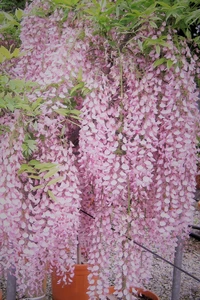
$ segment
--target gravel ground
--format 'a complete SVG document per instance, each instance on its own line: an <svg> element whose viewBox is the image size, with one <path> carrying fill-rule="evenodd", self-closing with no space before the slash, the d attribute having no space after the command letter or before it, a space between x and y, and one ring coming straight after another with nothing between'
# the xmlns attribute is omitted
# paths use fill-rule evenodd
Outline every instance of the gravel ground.
<svg viewBox="0 0 200 300"><path fill-rule="evenodd" d="M154 257L152 277L147 288L151 290L159 296L161 300L170 300L171 298L173 267L155 257ZM196 277L200 279L200 241L190 237L188 242L184 249L182 267L183 271L184 270ZM200 300L200 283L194 279L183 273L182 272L181 279L181 287L180 300ZM200 226L200 206L195 202L196 207L194 225ZM51 289L51 282L49 278L47 286L47 291L46 300L52 300ZM5 281L0 280L0 287L3 291L3 300L5 299ZM200 200L200 190L198 190L196 195L196 199ZM191 231L200 235L200 230L193 230ZM72 298L68 300L73 300Z"/></svg>
<svg viewBox="0 0 200 300"><path fill-rule="evenodd" d="M171 298L172 283L173 273L173 267L160 260L161 259L154 258L152 278L148 287L151 290L159 296L161 300L170 300ZM190 237L188 242L184 249L183 254L182 269L196 277L200 279L200 241ZM181 279L181 283L180 300L200 300L200 283L194 279L183 273L182 272ZM200 207L196 201L195 206L195 213L194 224L190 225L195 225L200 227ZM196 194L196 199L200 200L200 190L198 190ZM199 235L200 235L200 230L193 230L191 231Z"/></svg>
<svg viewBox="0 0 200 300"><path fill-rule="evenodd" d="M158 259L154 257L154 262L152 278L148 287L151 290L159 296L161 300L170 300L171 298L172 281L173 275L173 267ZM184 250L182 266L182 269L193 275L198 278L200 278L200 241L190 238L188 243ZM200 283L182 272L181 279L181 283L180 300L200 300Z"/></svg>

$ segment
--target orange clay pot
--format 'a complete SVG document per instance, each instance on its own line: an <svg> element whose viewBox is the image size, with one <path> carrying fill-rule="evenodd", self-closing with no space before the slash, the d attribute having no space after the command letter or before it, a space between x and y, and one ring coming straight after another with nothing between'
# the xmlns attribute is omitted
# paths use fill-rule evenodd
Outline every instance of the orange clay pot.
<svg viewBox="0 0 200 300"><path fill-rule="evenodd" d="M140 294L147 297L152 300L160 300L160 299L157 295L152 292L148 290L145 290L141 288L133 288L138 292L139 296ZM113 294L114 292L115 291L113 286L112 286L110 287L109 288L109 294ZM132 289L129 290L132 291Z"/></svg>
<svg viewBox="0 0 200 300"><path fill-rule="evenodd" d="M87 268L87 264L79 265L77 265L79 264L75 265L74 275L72 283L68 285L64 285L63 283L59 284L58 285L57 281L62 278L56 275L56 272L53 272L52 277L52 296L53 300L68 300L66 299L73 300L88 300L89 298L87 294L86 294L89 284L88 282L88 278L89 272Z"/></svg>
<svg viewBox="0 0 200 300"><path fill-rule="evenodd" d="M86 264L84 265L75 265L75 267L73 281L70 285L63 285L63 283L59 284L56 282L62 277L57 276L55 271L52 275L52 296L53 300L88 300L89 298L87 294L86 293L89 285L87 277L88 277L89 273L88 269ZM138 293L151 299L152 300L160 300L158 296L152 292L148 290L146 290L139 288L135 288L135 289ZM109 287L109 294L113 294L114 292L114 287L110 286L112 287Z"/></svg>

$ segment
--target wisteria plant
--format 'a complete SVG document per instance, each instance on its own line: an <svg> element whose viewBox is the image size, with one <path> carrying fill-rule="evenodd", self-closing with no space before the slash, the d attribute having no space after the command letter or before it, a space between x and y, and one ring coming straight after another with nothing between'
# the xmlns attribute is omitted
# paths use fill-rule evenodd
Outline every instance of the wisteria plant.
<svg viewBox="0 0 200 300"><path fill-rule="evenodd" d="M89 294L90 299L95 299L96 295L101 299L105 299L110 284L114 285L117 295L126 299L134 299L129 287L144 286L150 278L152 256L136 245L145 245L166 256L173 254L179 235L184 239L188 236L188 224L192 224L196 166L196 149L198 129L198 111L197 107L199 72L199 36L193 30L199 22L199 10L196 2L184 1L122 1L34 0L25 10L21 25L21 55L16 58L2 45L0 54L7 53L7 59L2 59L0 118L1 139L0 220L0 251L2 272L14 265L20 297L28 290L31 296L42 289L42 278L55 267L62 276L65 283L70 283L76 258L76 247L79 240L91 272ZM98 275L98 280L94 281L91 275ZM70 269L71 275L65 276Z"/></svg>

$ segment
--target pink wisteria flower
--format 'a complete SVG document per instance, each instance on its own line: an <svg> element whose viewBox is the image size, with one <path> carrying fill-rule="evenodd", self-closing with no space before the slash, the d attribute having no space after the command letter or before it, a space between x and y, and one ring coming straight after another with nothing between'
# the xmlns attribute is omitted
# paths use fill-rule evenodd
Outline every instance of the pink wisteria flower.
<svg viewBox="0 0 200 300"><path fill-rule="evenodd" d="M9 70L13 78L24 78L37 83L38 87L25 91L25 96L32 108L31 114L17 108L14 113L6 112L0 116L0 125L9 127L9 131L4 132L0 144L1 176L0 183L0 226L3 230L0 234L0 253L3 269L7 270L11 265L15 266L18 287L21 297L29 289L30 296L42 289L42 282L46 274L55 268L67 285L71 280L76 259L76 248L79 240L82 253L87 261L91 273L89 277L90 285L88 293L91 300L97 295L102 299L106 298L110 284L114 285L117 296L132 299L129 287L144 286L150 278L152 255L140 248L136 243L151 247L166 257L174 252L178 236L185 238L188 234L188 224L192 223L196 165L196 140L198 116L196 102L198 96L194 79L198 66L187 45L183 42L181 55L173 40L173 31L167 35L168 46L163 46L161 54L155 45L147 56L142 53L138 41L148 38L154 40L160 37L167 24L163 24L158 32L150 27L144 25L126 45L121 53L115 50L103 36L93 34L92 22L88 20L82 21L75 19L72 12L63 20L63 12L57 9L52 11L49 1L35 0L27 8L22 22L21 39L21 50L23 54ZM23 149L28 137L36 146L25 156ZM165 63L155 66L155 61L161 56L170 63L170 67ZM125 37L112 32L112 39L122 43ZM46 13L44 18L37 14L38 8ZM66 276L66 271L71 271L71 275ZM98 276L98 280L94 280L93 275Z"/></svg>

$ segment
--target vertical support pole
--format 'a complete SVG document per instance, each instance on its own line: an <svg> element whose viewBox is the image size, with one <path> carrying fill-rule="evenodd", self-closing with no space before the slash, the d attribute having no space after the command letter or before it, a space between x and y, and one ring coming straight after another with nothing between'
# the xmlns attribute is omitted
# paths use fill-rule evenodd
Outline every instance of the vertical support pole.
<svg viewBox="0 0 200 300"><path fill-rule="evenodd" d="M16 298L16 278L14 274L15 274L15 267L12 266L8 269L7 274L7 285L6 296L6 300L15 300Z"/></svg>
<svg viewBox="0 0 200 300"><path fill-rule="evenodd" d="M179 300L180 298L180 294L181 276L181 271L174 267L173 271L173 275L172 290L171 300ZM183 248L183 242L180 236L178 237L177 246L175 252L174 261L174 265L181 268L182 266Z"/></svg>
<svg viewBox="0 0 200 300"><path fill-rule="evenodd" d="M81 264L81 251L78 237L77 239L78 242L77 247L77 264Z"/></svg>

